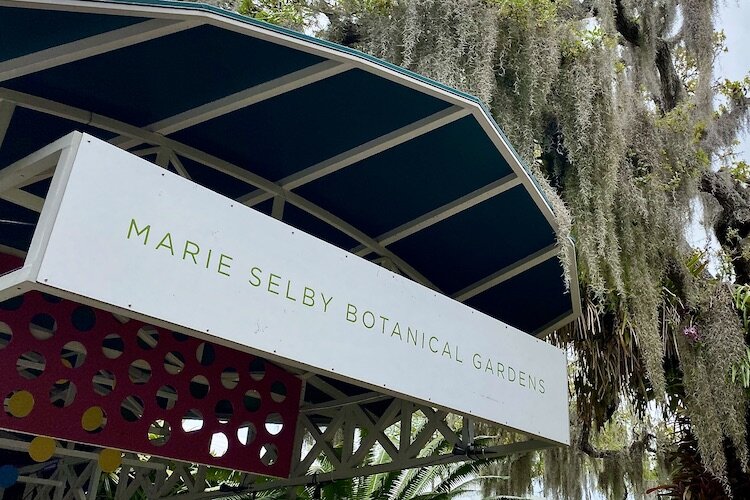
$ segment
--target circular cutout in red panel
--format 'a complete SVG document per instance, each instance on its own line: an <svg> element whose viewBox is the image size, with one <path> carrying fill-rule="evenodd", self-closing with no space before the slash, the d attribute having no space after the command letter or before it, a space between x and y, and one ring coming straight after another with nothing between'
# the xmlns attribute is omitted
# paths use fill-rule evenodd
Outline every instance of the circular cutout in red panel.
<svg viewBox="0 0 750 500"><path fill-rule="evenodd" d="M124 350L124 343L122 339L119 335L112 333L114 334L109 334L103 339L102 344L102 351L105 357L112 360L119 358L123 354Z"/></svg>
<svg viewBox="0 0 750 500"><path fill-rule="evenodd" d="M185 366L185 358L180 352L176 351L172 351L167 353L164 359L164 368L166 372L172 375L177 375L182 372Z"/></svg>
<svg viewBox="0 0 750 500"><path fill-rule="evenodd" d="M137 343L139 347L145 350L150 350L156 348L158 344L159 335L158 330L154 327L149 325L145 325L139 329L137 333Z"/></svg>
<svg viewBox="0 0 750 500"><path fill-rule="evenodd" d="M257 435L255 427L251 422L244 422L238 427L237 432L237 436L238 440L242 445L246 445L252 443Z"/></svg>
<svg viewBox="0 0 750 500"><path fill-rule="evenodd" d="M265 444L260 448L259 455L262 463L267 466L271 466L275 464L278 459L278 449L275 445L271 444Z"/></svg>
<svg viewBox="0 0 750 500"><path fill-rule="evenodd" d="M190 409L182 418L182 427L183 431L187 433L196 432L202 429L204 425L203 415L199 410L195 409Z"/></svg>
<svg viewBox="0 0 750 500"><path fill-rule="evenodd" d="M168 422L162 419L156 419L149 427L147 437L150 443L155 446L163 446L168 442L171 436L171 427Z"/></svg>
<svg viewBox="0 0 750 500"><path fill-rule="evenodd" d="M227 389L232 389L236 388L240 381L238 371L234 368L229 367L223 370L221 376L221 382L223 386Z"/></svg>
<svg viewBox="0 0 750 500"><path fill-rule="evenodd" d="M216 416L220 424L224 424L228 423L231 419L234 412L232 403L228 400L221 400L216 403L215 410Z"/></svg>
<svg viewBox="0 0 750 500"><path fill-rule="evenodd" d="M144 404L142 399L136 396L131 395L123 399L120 406L120 413L123 419L128 422L136 422L142 418L144 411Z"/></svg>
<svg viewBox="0 0 750 500"><path fill-rule="evenodd" d="M102 396L107 396L114 390L116 382L115 375L111 372L107 370L100 370L93 376L92 381L93 389L96 394Z"/></svg>
<svg viewBox="0 0 750 500"><path fill-rule="evenodd" d="M162 385L158 390L156 396L156 400L157 406L165 410L171 410L177 402L178 398L177 390L173 386L169 385Z"/></svg>
<svg viewBox="0 0 750 500"><path fill-rule="evenodd" d="M13 334L12 330L8 324L4 322L0 322L0 349L4 349L12 340Z"/></svg>
<svg viewBox="0 0 750 500"><path fill-rule="evenodd" d="M53 337L57 329L57 322L50 314L40 313L33 316L29 324L29 330L33 337L38 340L47 340Z"/></svg>
<svg viewBox="0 0 750 500"><path fill-rule="evenodd" d="M37 378L43 373L46 367L46 361L43 355L35 351L28 351L19 356L16 365L19 375L25 379L30 380Z"/></svg>
<svg viewBox="0 0 750 500"><path fill-rule="evenodd" d="M152 372L150 364L145 359L137 359L130 364L128 371L129 378L133 384L140 385L145 384L151 379Z"/></svg>
<svg viewBox="0 0 750 500"><path fill-rule="evenodd" d="M199 363L203 366L208 366L212 365L215 359L215 351L214 346L203 341L196 350L196 357Z"/></svg>
<svg viewBox="0 0 750 500"><path fill-rule="evenodd" d="M79 332L89 332L95 327L96 321L96 315L94 311L90 306L81 305L75 308L71 316L71 321L74 328Z"/></svg>
<svg viewBox="0 0 750 500"><path fill-rule="evenodd" d="M251 412L254 412L260 409L261 403L261 398L260 393L256 390L250 390L245 393L243 400L243 404L246 409Z"/></svg>
<svg viewBox="0 0 750 500"><path fill-rule="evenodd" d="M60 379L53 383L52 387L49 392L49 398L52 405L59 408L64 408L69 406L74 402L77 392L77 387L72 381L65 379Z"/></svg>
<svg viewBox="0 0 750 500"><path fill-rule="evenodd" d="M256 381L261 381L265 376L266 369L265 368L265 361L260 358L255 358L250 362L249 366L249 370L251 378Z"/></svg>
<svg viewBox="0 0 750 500"><path fill-rule="evenodd" d="M201 375L199 375L192 378L190 382L189 389L190 393L193 397L197 399L201 399L205 398L208 394L210 390L210 385L207 378Z"/></svg>
<svg viewBox="0 0 750 500"><path fill-rule="evenodd" d="M81 342L75 341L70 341L64 345L60 353L62 363L65 367L72 368L78 368L84 364L87 355L87 351L85 347Z"/></svg>

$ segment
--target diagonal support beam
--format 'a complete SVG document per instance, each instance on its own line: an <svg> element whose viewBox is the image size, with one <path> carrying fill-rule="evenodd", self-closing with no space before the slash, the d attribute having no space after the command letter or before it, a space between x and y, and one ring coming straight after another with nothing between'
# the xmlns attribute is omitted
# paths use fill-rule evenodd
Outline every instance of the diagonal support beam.
<svg viewBox="0 0 750 500"><path fill-rule="evenodd" d="M41 213L44 203L44 199L20 189L14 189L1 193L0 194L0 199L2 199L38 213Z"/></svg>
<svg viewBox="0 0 750 500"><path fill-rule="evenodd" d="M281 180L278 184L285 190L291 190L347 167L368 158L453 122L470 114L470 110L457 106L451 107L429 116L377 138L289 176ZM272 197L267 192L257 191L237 199L242 203L249 206L255 205Z"/></svg>
<svg viewBox="0 0 750 500"><path fill-rule="evenodd" d="M196 26L196 22L177 22L165 20L155 19L118 29L40 51L0 63L0 82L8 80L76 61L171 34Z"/></svg>
<svg viewBox="0 0 750 500"><path fill-rule="evenodd" d="M192 178L177 155L173 151L170 154L170 162L179 175L189 180L192 180Z"/></svg>
<svg viewBox="0 0 750 500"><path fill-rule="evenodd" d="M15 104L11 102L3 100L0 100L0 147L2 147L3 142L11 121L13 113L15 109Z"/></svg>
<svg viewBox="0 0 750 500"><path fill-rule="evenodd" d="M454 299L460 302L466 301L471 298L540 264L558 255L560 249L557 244L552 244L488 276L461 290L453 295Z"/></svg>
<svg viewBox="0 0 750 500"><path fill-rule="evenodd" d="M513 188L521 184L521 179L513 173L502 178L446 204L375 238L381 245L386 246L391 244L475 206L487 200ZM363 246L359 246L351 251L360 257L369 254L370 250Z"/></svg>

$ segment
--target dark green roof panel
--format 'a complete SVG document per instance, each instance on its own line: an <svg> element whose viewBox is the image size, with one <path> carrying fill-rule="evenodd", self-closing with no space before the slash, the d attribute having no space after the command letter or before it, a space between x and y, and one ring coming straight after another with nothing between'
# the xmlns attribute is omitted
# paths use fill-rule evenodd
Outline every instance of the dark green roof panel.
<svg viewBox="0 0 750 500"><path fill-rule="evenodd" d="M74 130L90 133L104 140L111 138L112 134L85 126L79 123L31 110L17 105L0 149L0 169L34 152L40 148L66 135Z"/></svg>
<svg viewBox="0 0 750 500"><path fill-rule="evenodd" d="M354 69L173 134L170 137L248 168L264 177L275 181L383 135L447 108L449 104L443 101L358 69Z"/></svg>
<svg viewBox="0 0 750 500"><path fill-rule="evenodd" d="M523 187L519 186L492 198L389 246L394 253L413 265L444 292L450 295L555 242L554 232Z"/></svg>
<svg viewBox="0 0 750 500"><path fill-rule="evenodd" d="M139 126L143 126L323 61L320 57L212 26L205 25L12 80L2 85L86 109ZM241 64L250 57L251 63ZM231 134L236 137L237 129Z"/></svg>
<svg viewBox="0 0 750 500"><path fill-rule="evenodd" d="M547 261L524 272L466 301L467 305L492 316L501 318L505 322L527 333L534 333L561 316L570 312L570 294L565 289L562 277L563 272L559 260L553 257Z"/></svg>
<svg viewBox="0 0 750 500"><path fill-rule="evenodd" d="M7 7L0 7L0 62L16 58L53 47L145 21L143 18L137 17L91 14L35 9L27 9Z"/></svg>
<svg viewBox="0 0 750 500"><path fill-rule="evenodd" d="M473 116L468 116L376 155L300 188L295 191L375 237L512 173L511 169Z"/></svg>

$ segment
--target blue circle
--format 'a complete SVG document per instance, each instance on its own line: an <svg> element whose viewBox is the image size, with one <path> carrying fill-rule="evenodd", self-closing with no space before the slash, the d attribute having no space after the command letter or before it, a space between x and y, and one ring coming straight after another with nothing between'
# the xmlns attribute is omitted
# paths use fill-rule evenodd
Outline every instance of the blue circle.
<svg viewBox="0 0 750 500"><path fill-rule="evenodd" d="M17 468L11 465L4 465L0 467L0 488L8 488L16 483L19 476L19 472Z"/></svg>

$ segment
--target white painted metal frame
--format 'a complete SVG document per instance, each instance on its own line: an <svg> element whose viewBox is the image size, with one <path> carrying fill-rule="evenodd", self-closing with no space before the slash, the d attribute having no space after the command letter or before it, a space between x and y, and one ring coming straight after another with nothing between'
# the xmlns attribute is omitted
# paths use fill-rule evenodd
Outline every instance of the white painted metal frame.
<svg viewBox="0 0 750 500"><path fill-rule="evenodd" d="M467 450L474 442L474 422L467 417L451 416L442 411L375 393L366 393L359 396L347 396L313 374L307 373L301 377L331 398L329 402L303 406L297 428L293 471L289 479L268 481L251 474L239 474L239 486L233 491L221 491L208 485L206 478L207 467L126 453L121 469L116 474L118 481L114 494L115 500L127 500L140 492L153 499L179 498L185 500L207 500L277 489L287 489L288 498L296 498L296 488L382 473L480 459L493 459L547 448L553 445L511 433L502 434L497 440L500 444L477 449L472 455L449 450ZM23 497L30 499L96 499L101 471L97 463L98 452L75 449L75 443L58 443L53 458L46 463L24 467L21 471L27 484ZM30 438L6 433L7 437L0 438L0 448L28 452ZM387 409L378 417L369 412L366 405L380 400L387 400ZM390 459L378 464L369 462L367 458L384 450ZM56 469L49 479L38 478L39 472L56 463ZM318 471L323 459L334 468L326 473ZM441 436L445 445L437 449L428 443ZM420 419L423 426L415 433L411 432L414 419Z"/></svg>

